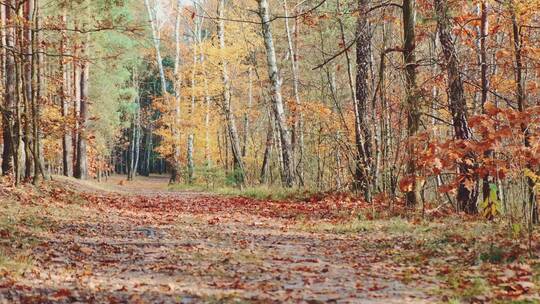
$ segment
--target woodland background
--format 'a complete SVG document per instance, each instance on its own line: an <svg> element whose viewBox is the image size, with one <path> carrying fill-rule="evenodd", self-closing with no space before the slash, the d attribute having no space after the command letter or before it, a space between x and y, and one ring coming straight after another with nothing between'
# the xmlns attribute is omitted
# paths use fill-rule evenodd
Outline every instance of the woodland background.
<svg viewBox="0 0 540 304"><path fill-rule="evenodd" d="M128 175L171 174L170 183L209 187L251 187L262 185L318 191L354 191L368 202L380 202L429 209L451 205L453 209L492 218L503 213L513 222L538 222L539 117L540 1L487 0L467 1L433 0L374 1L370 0L276 1L259 0L213 1L70 1L8 0L1 2L1 54L0 59L2 130L2 172L16 184L57 174L101 180L113 173Z"/></svg>

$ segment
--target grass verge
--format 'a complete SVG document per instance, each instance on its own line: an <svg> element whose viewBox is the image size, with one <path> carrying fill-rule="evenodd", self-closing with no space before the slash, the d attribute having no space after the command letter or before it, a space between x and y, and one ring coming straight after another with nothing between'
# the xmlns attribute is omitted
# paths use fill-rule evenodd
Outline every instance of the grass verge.
<svg viewBox="0 0 540 304"><path fill-rule="evenodd" d="M427 292L441 298L447 303L540 303L540 231L536 230L533 237L533 248L528 248L528 240L524 235L518 236L502 222L486 222L479 220L464 220L456 216L430 221L407 220L402 218L392 218L384 220L366 220L358 218L340 222L322 221L305 221L297 224L296 229L312 233L333 234L354 236L364 250L376 252L381 258L382 262L400 269L399 279L407 284L420 282L430 277L431 282L426 282Z"/></svg>
<svg viewBox="0 0 540 304"><path fill-rule="evenodd" d="M313 192L308 190L295 188L288 189L280 187L266 186L254 186L246 187L242 189L233 187L218 187L214 188L196 184L191 185L187 184L175 184L168 187L169 191L179 191L202 192L208 192L226 196L239 196L251 198L259 200L272 200L276 201L287 200L304 200L311 196Z"/></svg>
<svg viewBox="0 0 540 304"><path fill-rule="evenodd" d="M27 185L2 192L0 203L0 272L19 275L32 268L33 264L32 257L32 250L47 239L53 232L66 224L86 218L88 213L83 210L84 201L76 195L68 193L64 188L54 183L50 183L39 188Z"/></svg>

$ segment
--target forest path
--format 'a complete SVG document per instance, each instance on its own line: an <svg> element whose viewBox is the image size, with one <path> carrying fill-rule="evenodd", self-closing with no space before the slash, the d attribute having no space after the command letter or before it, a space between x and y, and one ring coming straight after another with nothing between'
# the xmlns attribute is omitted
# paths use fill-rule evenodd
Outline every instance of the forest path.
<svg viewBox="0 0 540 304"><path fill-rule="evenodd" d="M351 234L309 233L299 228L299 215L321 217L318 208L306 209L303 203L260 202L244 198L222 197L210 194L167 191L162 177L152 177L121 185L114 179L105 184L66 180L91 203L80 206L78 217L64 221L55 229L39 236L43 241L31 254L35 268L10 284L10 289L0 285L0 302L36 302L159 303L236 303L240 302L347 303L424 303L433 301L417 288L400 283L398 265L384 258L384 245L388 240L372 238L363 233Z"/></svg>

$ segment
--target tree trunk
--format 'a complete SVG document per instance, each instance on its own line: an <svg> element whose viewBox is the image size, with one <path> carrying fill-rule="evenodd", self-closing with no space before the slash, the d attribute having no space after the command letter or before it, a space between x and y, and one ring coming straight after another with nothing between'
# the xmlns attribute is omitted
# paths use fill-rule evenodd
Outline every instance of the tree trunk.
<svg viewBox="0 0 540 304"><path fill-rule="evenodd" d="M447 0L434 0L440 44L443 51L448 81L448 92L449 104L455 136L457 139L466 141L471 139L472 133L468 125L467 116L467 106L462 77L460 73L460 67L451 31L451 24L447 13L448 9L448 5ZM461 179L458 187L457 200L459 210L472 214L477 213L477 205L478 191L474 174L474 168L475 158L473 154L468 154L458 164L458 168Z"/></svg>
<svg viewBox="0 0 540 304"><path fill-rule="evenodd" d="M64 131L62 139L62 145L63 151L62 155L63 171L63 176L73 176L72 147L72 138L71 134L72 130L67 121L70 113L69 104L73 97L71 89L71 78L65 62L65 58L64 56L66 52L67 34L65 31L60 32L62 36L61 49L61 56L59 59L59 66L63 79L59 94L61 100L62 114L64 121ZM65 10L62 17L63 26L67 26L66 13Z"/></svg>
<svg viewBox="0 0 540 304"><path fill-rule="evenodd" d="M43 167L42 157L41 136L41 117L42 77L41 77L43 62L43 55L40 49L40 32L36 30L40 28L39 4L38 0L35 0L35 4L33 16L34 19L33 24L35 30L31 32L32 38L32 49L33 71L32 90L34 94L32 100L32 133L33 141L32 152L34 160L33 165L34 165L33 172L33 183L37 184L41 178L45 178L45 171Z"/></svg>
<svg viewBox="0 0 540 304"><path fill-rule="evenodd" d="M211 98L208 91L208 81L206 71L203 72L204 76L205 102L205 114L204 118L205 134L205 141L204 152L205 162L206 166L210 166L211 161L210 154L210 118L211 102ZM202 69L205 69L204 64Z"/></svg>
<svg viewBox="0 0 540 304"><path fill-rule="evenodd" d="M415 52L416 45L415 36L416 19L415 4L415 0L403 0L403 29L404 41L403 54L405 66L406 81L407 119L407 135L411 141L418 131L420 118L418 89L416 82L416 68L417 66ZM406 200L407 206L412 207L416 205L420 199L419 196L418 182L416 168L416 161L415 157L416 153L415 144L410 141L408 148L407 174L413 183L406 193Z"/></svg>
<svg viewBox="0 0 540 304"><path fill-rule="evenodd" d="M15 130L14 121L16 92L15 94L16 75L15 60L13 52L6 51L5 60L5 75L4 98L4 108L2 121L4 144L2 154L2 171L4 175L11 173L13 173L14 163L16 160L14 134ZM13 49L15 43L14 28L5 28L5 43L7 48ZM9 0L4 2L3 6L5 11L5 21L10 23L15 16L15 13L12 8L12 0Z"/></svg>
<svg viewBox="0 0 540 304"><path fill-rule="evenodd" d="M88 179L87 148L87 135L88 103L88 96L89 74L90 64L87 60L83 59L81 70L80 83L80 98L79 129L79 133L77 141L77 150L76 165L74 171L74 176L79 179ZM88 52L89 35L83 48L83 52L86 56Z"/></svg>
<svg viewBox="0 0 540 304"><path fill-rule="evenodd" d="M252 107L253 103L253 68L249 65L248 72L248 100L247 109L245 113L244 114L243 121L244 119L243 126L243 130L242 151L242 157L246 157L247 153L248 144L249 136L249 113Z"/></svg>
<svg viewBox="0 0 540 304"><path fill-rule="evenodd" d="M245 174L244 166L241 154L240 142L238 134L234 115L231 103L231 92L230 81L228 73L228 63L222 52L221 64L223 85L223 109L227 125L228 133L231 143L231 150L233 158L235 174L238 183L242 188L246 180L244 180ZM218 7L218 14L219 18L218 25L218 36L221 50L225 50L225 39L224 16L224 12L225 0L220 0Z"/></svg>
<svg viewBox="0 0 540 304"><path fill-rule="evenodd" d="M284 0L285 20L285 26L287 37L287 42L290 59L292 74L292 79L295 107L295 111L293 111L293 126L291 142L294 164L294 170L298 177L300 184L302 184L304 179L303 159L304 155L303 115L300 107L301 103L300 99L299 84L298 57L295 51L291 31L289 25L288 6L286 0ZM295 26L295 31L297 31L297 23ZM297 18L294 18L296 23Z"/></svg>
<svg viewBox="0 0 540 304"><path fill-rule="evenodd" d="M155 49L156 55L156 62L158 66L161 84L161 89L164 99L166 94L167 90L166 80L161 53L160 44L160 32L158 27L156 23L155 11L155 7L150 5L149 0L144 0L145 5L147 10L151 27L152 36L153 44Z"/></svg>
<svg viewBox="0 0 540 304"><path fill-rule="evenodd" d="M520 24L519 26L515 10L516 10L514 1L511 1L512 21L513 37L515 64L515 80L518 111L523 112L527 109L527 104L525 86L525 78L523 74L524 67L523 64L523 52L522 48L523 44L523 39ZM534 193L535 181L528 177L526 178L527 186L526 201L530 206L532 213L531 215L532 223L539 223L539 216ZM529 128L525 123L521 123L521 128L524 138L524 145L527 149L531 147L531 136ZM531 164L527 164L527 168L531 170L533 169Z"/></svg>
<svg viewBox="0 0 540 304"><path fill-rule="evenodd" d="M0 87L2 92L5 92L6 66L6 14L6 8L5 4L0 4ZM0 125L3 139L1 146L0 144L0 149L2 155L4 150L6 144L9 140L5 135L6 130L5 127L7 124L6 117L10 117L7 114L7 110L5 107L5 95L3 95L2 101L0 104L0 114L2 125ZM0 161L3 165L3 157L0 153ZM5 175L2 169L0 166L0 174Z"/></svg>
<svg viewBox="0 0 540 304"><path fill-rule="evenodd" d="M127 180L129 181L133 180L134 175L135 157L135 151L136 131L135 114L132 115L131 129L130 127L129 138L128 154L127 165Z"/></svg>
<svg viewBox="0 0 540 304"><path fill-rule="evenodd" d="M153 133L152 129L153 129L152 125L150 124L147 129L146 131L144 149L144 161L142 165L141 172L142 176L149 176L151 172L151 167L150 165L151 161L150 159L152 154L153 146Z"/></svg>
<svg viewBox="0 0 540 304"><path fill-rule="evenodd" d="M77 161L77 157L78 151L77 147L80 134L79 130L80 126L80 120L81 92L80 88L81 82L81 62L78 60L73 60L72 65L72 80L73 100L73 119L74 123L72 135L72 161L74 172ZM76 57L80 56L79 52L76 51L75 55Z"/></svg>
<svg viewBox="0 0 540 304"><path fill-rule="evenodd" d="M140 154L141 132L141 109L140 96L138 78L135 84L136 91L137 89L136 102L137 108L135 116L135 135L134 156L133 173L133 176L137 175L139 164Z"/></svg>
<svg viewBox="0 0 540 304"><path fill-rule="evenodd" d="M174 123L171 127L173 139L173 159L171 173L170 183L176 183L180 182L180 158L181 150L179 144L179 139L180 135L179 128L180 122L181 84L182 81L180 71L181 58L180 45L181 41L180 32L181 5L181 0L178 0L176 6L176 16L174 32L175 40L175 53L174 76L174 103L173 107ZM163 91L163 96L166 96L166 91ZM163 69L162 63L160 69ZM156 48L159 49L159 44Z"/></svg>
<svg viewBox="0 0 540 304"><path fill-rule="evenodd" d="M14 164L14 175L15 183L18 184L20 183L24 168L23 157L24 152L22 148L24 147L23 139L22 112L21 103L25 101L22 97L24 88L23 87L22 77L23 73L22 68L22 64L19 56L19 61L15 55L15 102L13 108L14 108L13 137L13 142L14 150L13 154ZM16 41L20 41L22 37L16 35Z"/></svg>
<svg viewBox="0 0 540 304"><path fill-rule="evenodd" d="M210 118L211 102L211 98L209 93L208 74L206 68L204 51L202 45L202 39L198 42L199 44L200 60L203 77L204 93L205 109L204 122L205 134L204 153L205 165L210 167Z"/></svg>
<svg viewBox="0 0 540 304"><path fill-rule="evenodd" d="M188 184L192 184L194 180L194 160L193 156L194 148L194 134L192 133L188 135L187 154L187 174Z"/></svg>
<svg viewBox="0 0 540 304"><path fill-rule="evenodd" d="M271 25L269 8L267 0L258 0L259 12L262 25L262 30L267 58L267 66L269 77L271 82L273 111L278 129L280 140L282 163L282 182L287 187L291 187L294 185L293 162L291 147L291 138L284 109L281 88L281 80L279 76L275 49L271 29Z"/></svg>
<svg viewBox="0 0 540 304"><path fill-rule="evenodd" d="M167 84L160 47L161 37L160 29L156 23L156 17L155 6L151 6L149 0L144 0L150 22L153 41L156 54L156 60L160 76L162 97L167 100L168 93L167 90ZM177 144L178 134L177 129L179 122L178 122L180 113L179 108L179 102L180 94L175 92L173 116L175 123L169 127L171 128L173 135L173 156L171 167L171 172L170 183L177 183L180 179L180 149ZM179 28L180 22L178 15L175 26L176 53L175 60L175 77L178 76L177 69L180 63L179 42ZM178 10L177 15L181 13L179 8L181 4L181 0L177 0ZM174 79L174 86L175 90L180 88L176 85L179 79Z"/></svg>
<svg viewBox="0 0 540 304"><path fill-rule="evenodd" d="M273 126L271 117L269 117L269 121L268 126L266 139L265 148L262 164L261 168L260 181L261 184L265 184L268 182L270 162L270 158L273 145Z"/></svg>
<svg viewBox="0 0 540 304"><path fill-rule="evenodd" d="M356 97L354 106L355 116L355 135L357 155L355 173L355 189L362 192L366 201L371 202L371 190L372 178L370 175L372 162L371 157L371 136L369 128L367 125L367 106L369 99L369 89L368 84L370 60L370 47L371 40L370 27L367 18L369 7L369 0L358 0L358 6L359 14L357 18L356 45L356 61L357 65L356 70L356 86L355 93Z"/></svg>
<svg viewBox="0 0 540 304"><path fill-rule="evenodd" d="M32 177L33 162L32 153L33 140L32 135L32 120L31 105L34 101L33 82L33 74L34 64L33 45L32 41L33 37L31 28L32 24L34 8L34 0L28 0L24 3L23 10L24 25L20 29L21 31L20 48L25 54L21 54L21 61L23 73L22 75L23 95L23 108L24 112L23 117L24 128L23 133L25 164L25 179L28 180Z"/></svg>
<svg viewBox="0 0 540 304"><path fill-rule="evenodd" d="M480 4L480 17L481 21L479 31L479 39L480 49L479 49L481 86L481 105L482 113L485 114L485 105L488 99L489 88L487 50L487 45L486 41L489 34L488 31L488 10L486 0L482 0ZM488 175L483 178L482 185L482 199L485 200L490 197L490 184L494 182L493 177ZM489 158L493 156L493 151L489 150L484 153L484 158Z"/></svg>
<svg viewBox="0 0 540 304"><path fill-rule="evenodd" d="M195 99L196 101L195 90L196 80L195 80L198 55L198 49L197 45L201 40L201 28L198 16L194 21L193 40L193 44L192 48L193 54L193 61L191 79L191 102L188 115L191 117L193 116L195 109ZM189 184L192 184L194 180L194 145L195 135L193 131L193 125L190 129L190 134L188 135L187 146L187 180ZM196 9L199 7L197 5Z"/></svg>

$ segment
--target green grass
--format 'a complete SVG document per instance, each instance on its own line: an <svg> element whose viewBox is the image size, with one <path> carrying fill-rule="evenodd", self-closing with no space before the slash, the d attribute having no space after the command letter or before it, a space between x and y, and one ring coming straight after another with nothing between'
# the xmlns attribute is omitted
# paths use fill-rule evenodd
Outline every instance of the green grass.
<svg viewBox="0 0 540 304"><path fill-rule="evenodd" d="M284 200L289 199L300 200L305 199L310 196L311 193L308 191L295 188L288 189L279 187L265 186L256 186L254 187L246 187L245 189L231 188L223 188L217 189L216 193L228 196L240 196L247 197L255 199L264 200Z"/></svg>
<svg viewBox="0 0 540 304"><path fill-rule="evenodd" d="M357 218L349 221L334 223L330 222L318 221L302 222L297 225L297 228L303 231L319 233L348 234L354 234L364 232L376 232L374 231L385 232L394 235L406 234L415 232L417 228L404 219L400 218L394 218L387 220L365 220Z"/></svg>
<svg viewBox="0 0 540 304"><path fill-rule="evenodd" d="M501 222L464 221L458 217L441 218L436 221L409 220L397 217L384 220L369 220L359 217L342 222L316 221L305 221L297 224L296 229L313 233L361 235L364 249L384 251L388 260L398 265L404 265L399 276L406 285L418 279L418 272L410 272L410 268L426 267L440 270L437 279L442 284L426 291L430 294L445 298L444 303L472 303L479 299L489 299L495 303L540 303L526 300L519 301L503 300L497 302L492 298L495 291L505 287L490 282L491 275L518 259L523 264L532 263L526 260L527 252L517 250L520 242L508 233L508 226ZM538 284L540 280L540 266L533 263L531 282Z"/></svg>
<svg viewBox="0 0 540 304"><path fill-rule="evenodd" d="M451 298L445 302L454 304L465 303L480 303L480 299L489 299L489 303L504 304L528 304L539 303L538 300L531 300L497 299L493 298L493 290L489 283L485 278L477 277L471 278L465 286L463 286L463 277L456 272L448 275L444 278L451 289ZM449 291L438 290L438 292L448 294Z"/></svg>
<svg viewBox="0 0 540 304"><path fill-rule="evenodd" d="M46 239L50 233L66 224L88 217L88 212L84 212L81 205L79 205L79 198L74 197L72 204L65 205L55 204L50 201L54 199L38 195L30 196L21 203L16 197L12 198L3 198L0 204L0 271L6 271L17 275L22 273L31 268L33 263L30 257L33 248Z"/></svg>
<svg viewBox="0 0 540 304"><path fill-rule="evenodd" d="M7 271L19 275L32 267L32 261L29 257L29 249L38 242L38 234L44 231L49 223L43 218L37 216L38 208L30 206L22 206L18 203L12 200L2 201L0 208L0 233L1 237L0 246L0 271Z"/></svg>
<svg viewBox="0 0 540 304"><path fill-rule="evenodd" d="M181 191L204 192L213 193L226 196L239 196L251 198L259 200L286 200L290 199L297 200L302 200L308 198L313 192L308 190L295 188L289 189L276 186L250 186L243 189L232 187L219 187L213 188L198 184L175 184L168 187L169 191Z"/></svg>
<svg viewBox="0 0 540 304"><path fill-rule="evenodd" d="M27 252L21 253L8 253L5 249L0 249L0 272L7 271L19 275L25 272L33 267L33 261Z"/></svg>

